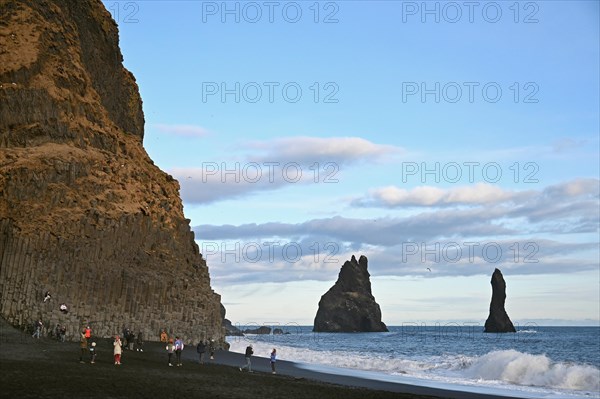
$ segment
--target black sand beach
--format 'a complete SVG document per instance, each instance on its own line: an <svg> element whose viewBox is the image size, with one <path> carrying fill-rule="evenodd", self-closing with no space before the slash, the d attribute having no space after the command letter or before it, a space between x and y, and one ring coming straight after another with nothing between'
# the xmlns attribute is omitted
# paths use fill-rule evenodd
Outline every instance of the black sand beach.
<svg viewBox="0 0 600 399"><path fill-rule="evenodd" d="M124 351L121 366L114 366L112 355L112 341L107 339L97 339L98 356L95 364L79 363L79 344L74 342L60 343L49 338L33 339L27 334L13 328L2 321L0 325L0 372L1 398L198 398L202 397L219 398L358 398L394 398L421 399L433 397L444 398L478 398L495 399L500 397L377 381L309 371L298 367L292 362L281 361L277 362L278 374L271 375L268 359L257 357L253 360L254 373L240 372L237 368L244 362L243 355L231 352L217 351L215 360L202 365L198 364L194 346L190 345L183 351L183 367L169 367L163 343L145 343L144 352Z"/></svg>

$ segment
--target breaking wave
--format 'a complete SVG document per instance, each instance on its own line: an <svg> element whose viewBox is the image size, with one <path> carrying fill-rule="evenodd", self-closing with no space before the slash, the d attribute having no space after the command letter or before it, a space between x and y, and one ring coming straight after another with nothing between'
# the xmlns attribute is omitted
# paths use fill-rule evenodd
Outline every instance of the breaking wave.
<svg viewBox="0 0 600 399"><path fill-rule="evenodd" d="M505 350L493 351L481 356L451 355L429 356L417 356L410 358L387 357L381 354L350 353L337 350L326 350L322 351L305 348L277 345L279 359L302 363L317 364L341 368L384 373L390 375L404 375L453 383L478 384L493 384L501 383L520 386L579 391L598 392L600 388L600 369L594 366L553 361L545 355L534 355L513 350ZM253 342L254 351L257 356L268 357L274 344L263 342ZM230 350L243 353L247 342L233 342Z"/></svg>

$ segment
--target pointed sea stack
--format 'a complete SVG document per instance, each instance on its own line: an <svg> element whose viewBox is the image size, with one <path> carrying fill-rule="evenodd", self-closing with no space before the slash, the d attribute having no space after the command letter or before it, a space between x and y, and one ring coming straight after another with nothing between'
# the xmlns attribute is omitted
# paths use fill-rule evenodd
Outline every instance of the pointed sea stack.
<svg viewBox="0 0 600 399"><path fill-rule="evenodd" d="M141 98L133 75L123 67L117 25L100 0L1 0L0 12L0 315L13 325L28 328L34 320L41 320L49 329L58 324L66 326L68 339L78 340L80 328L89 324L97 337L110 337L126 327L142 333L147 340L158 340L159 331L164 328L190 342L199 340L202 336L219 340L223 338L220 298L211 288L209 272L183 211L178 181L155 166L143 147L144 121ZM68 306L68 312L60 312L60 304ZM51 300L43 300L47 291L51 294Z"/></svg>
<svg viewBox="0 0 600 399"><path fill-rule="evenodd" d="M362 255L358 262L353 255L351 260L345 262L340 271L337 282L328 292L321 297L318 310L315 318L313 331L318 332L388 332L387 326L381 321L381 311L371 292L370 275L367 270L368 259Z"/></svg>
<svg viewBox="0 0 600 399"><path fill-rule="evenodd" d="M488 318L485 323L485 328L484 332L499 333L516 332L514 327L505 310L506 286L503 276L500 270L496 268L491 278L492 292L492 297L490 305L490 313Z"/></svg>

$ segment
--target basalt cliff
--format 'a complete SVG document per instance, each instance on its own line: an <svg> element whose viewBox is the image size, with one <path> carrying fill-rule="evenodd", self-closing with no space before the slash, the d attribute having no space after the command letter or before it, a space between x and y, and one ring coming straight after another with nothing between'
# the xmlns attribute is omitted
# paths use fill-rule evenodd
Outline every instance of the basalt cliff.
<svg viewBox="0 0 600 399"><path fill-rule="evenodd" d="M492 297L490 305L490 312L488 318L485 323L485 328L484 332L504 333L507 332L516 332L515 328L508 315L505 309L506 291L506 284L500 269L495 269L491 279L492 291Z"/></svg>
<svg viewBox="0 0 600 399"><path fill-rule="evenodd" d="M117 25L100 0L43 0L29 1L3 0L0 9L0 315L12 324L24 327L39 319L52 329L57 323L67 326L67 336L73 338L84 324L90 324L95 335L104 337L120 332L124 327L143 332L147 339L157 339L161 329L194 341L204 338L223 339L220 296L211 289L209 271L183 213L178 182L155 166L143 148L144 122L142 103L134 77L122 64ZM68 305L68 314L58 310L62 303ZM50 291L51 300L43 301L45 291Z"/></svg>
<svg viewBox="0 0 600 399"><path fill-rule="evenodd" d="M371 290L370 275L367 269L368 261L365 256L361 256L358 261L353 255L351 260L345 262L341 269L336 283L321 298L314 322L313 332L385 332L389 330L381 320L381 311L372 294Z"/></svg>

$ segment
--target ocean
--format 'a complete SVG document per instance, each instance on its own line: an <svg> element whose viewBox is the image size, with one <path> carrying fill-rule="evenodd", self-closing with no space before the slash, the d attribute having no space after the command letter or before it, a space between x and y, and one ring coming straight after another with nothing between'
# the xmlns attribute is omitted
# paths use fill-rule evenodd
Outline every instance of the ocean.
<svg viewBox="0 0 600 399"><path fill-rule="evenodd" d="M273 326L284 331L282 335L247 335L243 337L227 337L233 351L243 353L249 343L253 344L255 355L268 357L273 347L277 349L278 359L296 362L302 367L318 371L441 388L529 398L600 398L600 327L550 327L528 326L508 334L483 333L481 325L460 325L456 323L431 326L409 323L402 326L391 326L388 333L312 333L312 326Z"/></svg>

